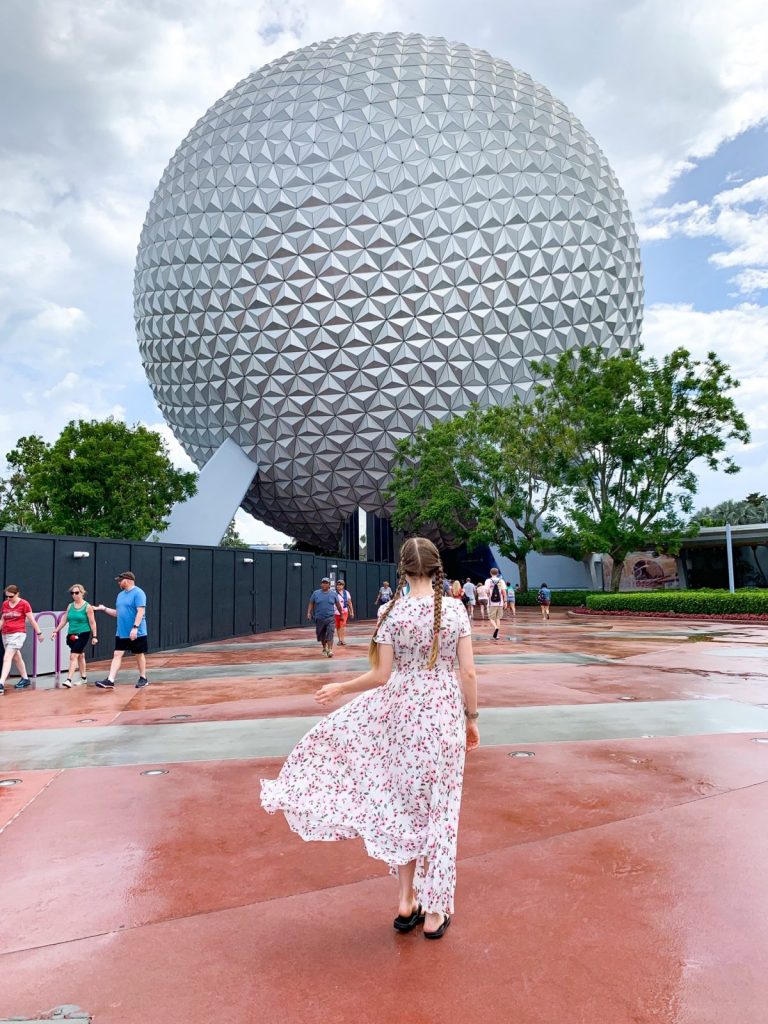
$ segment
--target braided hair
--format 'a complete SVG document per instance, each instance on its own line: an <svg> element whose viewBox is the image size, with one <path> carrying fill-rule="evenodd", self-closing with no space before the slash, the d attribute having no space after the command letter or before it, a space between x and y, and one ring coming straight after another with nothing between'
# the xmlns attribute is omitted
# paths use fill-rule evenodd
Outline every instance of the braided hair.
<svg viewBox="0 0 768 1024"><path fill-rule="evenodd" d="M433 640L427 665L430 669L434 667L438 656L442 606L444 573L439 551L433 543L425 538L416 537L405 540L400 553L397 587L394 596L380 617L369 645L369 662L374 667L378 666L379 652L376 637L381 626L389 616L398 600L402 598L406 582L406 574L415 577L432 577L434 596L434 613Z"/></svg>

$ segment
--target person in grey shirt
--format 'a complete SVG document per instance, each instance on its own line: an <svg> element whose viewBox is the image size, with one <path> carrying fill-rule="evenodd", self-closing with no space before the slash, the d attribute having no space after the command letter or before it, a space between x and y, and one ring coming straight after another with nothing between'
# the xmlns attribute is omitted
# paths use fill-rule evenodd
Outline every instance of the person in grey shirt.
<svg viewBox="0 0 768 1024"><path fill-rule="evenodd" d="M327 657L333 657L333 643L335 627L335 616L337 611L343 615L343 604L336 591L331 589L331 579L325 576L321 581L321 587L312 593L307 610L307 619L315 622L317 639L322 645L323 654Z"/></svg>

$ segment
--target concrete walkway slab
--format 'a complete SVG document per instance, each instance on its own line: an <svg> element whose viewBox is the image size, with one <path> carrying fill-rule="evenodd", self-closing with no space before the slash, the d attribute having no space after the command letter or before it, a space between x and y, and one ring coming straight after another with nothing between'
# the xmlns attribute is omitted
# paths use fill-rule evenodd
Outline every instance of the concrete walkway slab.
<svg viewBox="0 0 768 1024"><path fill-rule="evenodd" d="M22 1015L67 999L89 1008L98 1024L135 1024L143 1019L172 1024L274 1020L300 1024L375 1024L407 1018L420 1024L473 1021L482 1018L544 1024L598 1021L613 1024L764 1024L768 990L763 953L768 946L768 913L763 895L768 889L768 832L758 824L766 812L768 785L462 861L455 920L442 943L425 943L419 930L403 936L391 929L394 880L385 877L320 888L315 891L9 954L3 959L5 999ZM698 863L688 859L691 848L699 850Z"/></svg>
<svg viewBox="0 0 768 1024"><path fill-rule="evenodd" d="M19 778L19 785L0 790L0 858L3 868L0 926L0 1016L44 1019L50 1006L86 1007L96 1024L236 1024L277 1020L292 1024L383 1024L406 1017L418 1024L472 1024L483 1017L526 1024L766 1024L768 742L768 631L765 627L631 618L569 618L559 608L546 626L535 609L522 609L495 645L476 627L483 746L467 757L458 847L456 919L441 943L425 943L418 930L404 937L392 930L395 884L383 864L366 858L360 842L306 844L258 804L258 779L277 775L284 754L317 717L312 695L319 682L359 671L372 624L354 624L333 662L320 661L306 628L150 656L150 674L158 685L136 692L126 671L115 693L45 687L9 693L0 701L0 778Z"/></svg>
<svg viewBox="0 0 768 1024"><path fill-rule="evenodd" d="M0 770L50 769L239 759L287 755L301 737L324 716L238 721L194 722L176 725L108 726L86 730L56 729L19 731L5 736L0 753ZM555 707L491 708L483 711L481 745L539 743L671 735L754 733L768 731L768 709L723 699L715 701L628 702L620 704L559 705Z"/></svg>

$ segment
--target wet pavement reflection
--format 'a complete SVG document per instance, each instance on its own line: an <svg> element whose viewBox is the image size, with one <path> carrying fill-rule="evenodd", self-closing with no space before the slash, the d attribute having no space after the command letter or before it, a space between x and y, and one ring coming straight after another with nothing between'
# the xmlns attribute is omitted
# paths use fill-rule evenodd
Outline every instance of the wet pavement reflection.
<svg viewBox="0 0 768 1024"><path fill-rule="evenodd" d="M388 1024L405 1016L419 1024L465 1024L484 1018L542 1024L766 1024L768 902L768 629L746 624L572 617L556 608L551 623L542 624L537 609L522 609L494 644L485 624L475 623L483 746L468 756L460 831L456 917L444 941L433 944L392 930L394 883L356 842L306 845L257 806L258 778L277 775L281 762L268 745L301 732L318 712L312 696L320 678L347 678L362 666L370 623L351 626L350 645L321 663L312 635L303 628L150 657L152 687L138 692L130 676L110 694L86 686L64 691L53 677L0 698L0 778L20 782L0 788L0 854L4 866L0 922L1 1016L34 1016L69 1002L94 1015L95 1024L254 1022ZM30 756L49 759L43 769L13 768L23 736ZM101 765L105 743L122 752L123 762ZM526 722L551 732L505 734ZM77 768L65 766L75 746L80 752Z"/></svg>

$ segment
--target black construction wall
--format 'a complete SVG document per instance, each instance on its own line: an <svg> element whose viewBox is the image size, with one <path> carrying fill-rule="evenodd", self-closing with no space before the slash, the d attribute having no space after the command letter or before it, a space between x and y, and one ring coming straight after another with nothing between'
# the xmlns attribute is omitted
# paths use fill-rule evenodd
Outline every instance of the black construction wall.
<svg viewBox="0 0 768 1024"><path fill-rule="evenodd" d="M121 571L132 570L147 596L147 621L152 651L306 624L306 609L312 592L325 575L345 578L358 618L376 618L375 597L383 580L394 583L396 576L394 564L355 561L295 552L277 552L185 546L111 540L0 532L0 568L4 587L14 582L35 611L63 610L70 600L68 592L73 582L85 585L89 602L113 607L118 589L115 578ZM97 612L99 631L99 658L112 655L115 621ZM75 552L87 552L88 557L74 558Z"/></svg>

